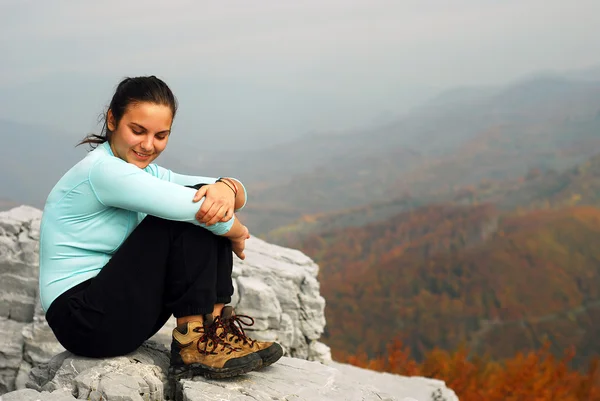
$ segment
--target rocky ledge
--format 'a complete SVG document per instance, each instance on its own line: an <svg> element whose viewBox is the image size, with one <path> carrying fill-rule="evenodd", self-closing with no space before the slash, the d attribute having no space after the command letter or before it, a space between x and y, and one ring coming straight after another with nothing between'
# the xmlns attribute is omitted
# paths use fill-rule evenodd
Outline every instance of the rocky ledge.
<svg viewBox="0 0 600 401"><path fill-rule="evenodd" d="M332 362L329 365L297 358L284 357L274 365L234 378L222 380L211 380L200 377L169 383L166 376L169 360L167 349L162 344L147 342L144 346L128 356L98 360L77 357L67 352L57 355L48 362L32 370L25 389L5 394L1 401L32 400L63 401L80 399L114 401L144 401L157 400L197 401L212 400L261 401L286 400L303 401L332 400L357 401L378 400L458 401L453 392L445 387L443 382L415 377L409 378L393 375L386 375Z"/></svg>
<svg viewBox="0 0 600 401"><path fill-rule="evenodd" d="M255 238L248 241L245 262L236 259L233 272L235 292L232 304L238 313L254 317L256 324L247 331L251 337L261 340L276 340L284 347L285 357L275 365L237 378L220 381L211 381L200 378L185 380L169 385L165 376L168 360L166 352L174 322L169 321L161 331L136 352L119 358L96 360L76 357L65 351L55 339L39 306L38 281L38 246L41 211L27 206L21 206L0 214L0 395L0 401L23 400L160 400L170 397L188 401L198 400L378 400L457 401L456 395L441 381L417 377L411 378L374 372L332 362L329 347L318 341L325 328L324 300L320 293L317 279L318 267L311 259L299 251L270 244Z"/></svg>

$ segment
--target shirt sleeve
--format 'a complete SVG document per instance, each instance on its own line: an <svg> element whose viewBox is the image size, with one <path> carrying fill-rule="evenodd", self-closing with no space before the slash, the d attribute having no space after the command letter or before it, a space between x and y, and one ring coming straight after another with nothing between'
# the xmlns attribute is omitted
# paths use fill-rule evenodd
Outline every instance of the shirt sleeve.
<svg viewBox="0 0 600 401"><path fill-rule="evenodd" d="M222 235L228 232L233 224L235 216L227 222L219 222L208 227L194 219L203 202L203 199L198 202L192 202L196 190L168 180L163 179L122 160L114 158L103 158L93 165L89 173L90 184L99 202L105 205L129 210L170 220L187 222L201 226L218 235Z"/></svg>
<svg viewBox="0 0 600 401"><path fill-rule="evenodd" d="M171 182L179 185L188 186L192 186L200 183L205 184L212 184L216 182L217 178L213 177L209 177L190 175L179 174L158 165L154 164L150 164L145 170L154 176L163 180Z"/></svg>
<svg viewBox="0 0 600 401"><path fill-rule="evenodd" d="M185 186L192 186L200 183L207 184L213 184L219 178L199 176L179 174L155 164L150 164L145 170L156 177L174 183ZM242 210L247 203L248 198L248 194L245 187L241 181L236 179L240 183L245 195L245 202L241 207L235 210L236 212Z"/></svg>

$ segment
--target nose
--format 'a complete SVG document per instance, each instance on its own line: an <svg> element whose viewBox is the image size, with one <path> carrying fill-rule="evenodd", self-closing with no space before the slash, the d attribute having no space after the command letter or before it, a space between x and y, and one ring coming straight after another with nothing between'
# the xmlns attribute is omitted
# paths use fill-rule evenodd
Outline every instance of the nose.
<svg viewBox="0 0 600 401"><path fill-rule="evenodd" d="M140 145L143 151L146 152L151 152L153 149L153 136L151 135L146 135L144 139L141 143Z"/></svg>

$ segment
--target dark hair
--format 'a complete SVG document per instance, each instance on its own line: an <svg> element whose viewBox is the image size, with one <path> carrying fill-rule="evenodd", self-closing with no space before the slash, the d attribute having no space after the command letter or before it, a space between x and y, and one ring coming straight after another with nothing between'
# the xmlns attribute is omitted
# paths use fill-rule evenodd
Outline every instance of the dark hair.
<svg viewBox="0 0 600 401"><path fill-rule="evenodd" d="M119 83L117 87L110 103L106 110L102 115L103 125L100 135L95 134L91 134L85 137L77 146L88 143L93 149L98 145L110 140L112 133L107 124L108 116L108 111L111 110L117 126L130 105L146 102L167 106L171 109L173 120L175 116L177 108L177 101L174 95L165 82L155 76L141 76L143 77L126 78Z"/></svg>

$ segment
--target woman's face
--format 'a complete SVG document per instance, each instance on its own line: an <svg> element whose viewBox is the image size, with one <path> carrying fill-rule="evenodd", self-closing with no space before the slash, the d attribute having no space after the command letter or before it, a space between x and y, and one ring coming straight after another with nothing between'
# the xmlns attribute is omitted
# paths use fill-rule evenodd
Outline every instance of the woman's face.
<svg viewBox="0 0 600 401"><path fill-rule="evenodd" d="M172 123L172 112L168 106L145 102L129 105L117 127L111 109L107 116L107 125L112 134L110 141L111 150L115 156L142 169L148 166L152 161L156 159L165 148L167 144Z"/></svg>

